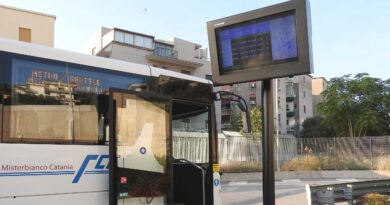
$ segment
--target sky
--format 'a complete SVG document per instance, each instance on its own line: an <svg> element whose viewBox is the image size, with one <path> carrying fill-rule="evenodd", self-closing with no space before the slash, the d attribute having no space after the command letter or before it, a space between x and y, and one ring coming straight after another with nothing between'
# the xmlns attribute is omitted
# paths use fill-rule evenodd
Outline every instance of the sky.
<svg viewBox="0 0 390 205"><path fill-rule="evenodd" d="M136 32L152 35L159 39L170 40L176 37L198 43L205 47L209 47L208 42L206 24L209 21L279 3L286 0L171 0L78 0L0 0L0 4L56 15L55 34L55 47L62 49L80 52L95 32L102 26L113 28L120 28ZM312 75L316 77L324 77L328 79L345 75L366 72L371 76L386 79L390 79L390 0L311 0L312 34L314 71Z"/></svg>

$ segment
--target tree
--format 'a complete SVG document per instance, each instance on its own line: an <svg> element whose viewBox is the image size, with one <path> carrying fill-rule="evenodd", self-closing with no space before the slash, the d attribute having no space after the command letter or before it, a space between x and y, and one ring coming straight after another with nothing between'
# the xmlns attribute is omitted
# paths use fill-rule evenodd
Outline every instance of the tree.
<svg viewBox="0 0 390 205"><path fill-rule="evenodd" d="M254 133L260 135L262 131L262 112L261 107L257 106L253 108L250 111L251 126L253 134Z"/></svg>
<svg viewBox="0 0 390 205"><path fill-rule="evenodd" d="M262 114L261 107L253 107L250 111L250 117L251 123L252 133L259 135L261 134L262 130ZM240 111L235 111L233 115L234 122L233 124L234 126L232 127L238 127L239 131L242 132L244 131L244 126L246 118L245 113L244 113Z"/></svg>
<svg viewBox="0 0 390 205"><path fill-rule="evenodd" d="M386 135L390 134L390 80L384 81L378 78L369 77L369 75L365 73L360 73L351 78L351 75L345 75L341 77L337 77L330 80L329 87L323 92L324 98L324 102L319 104L318 110L324 117L324 123L333 127L336 131L338 136L346 136L355 137L369 135Z"/></svg>
<svg viewBox="0 0 390 205"><path fill-rule="evenodd" d="M300 137L306 138L317 137L334 137L336 134L335 130L331 127L324 123L324 118L322 117L312 117L314 118L309 118L304 121L302 125L303 127L303 129L300 134Z"/></svg>

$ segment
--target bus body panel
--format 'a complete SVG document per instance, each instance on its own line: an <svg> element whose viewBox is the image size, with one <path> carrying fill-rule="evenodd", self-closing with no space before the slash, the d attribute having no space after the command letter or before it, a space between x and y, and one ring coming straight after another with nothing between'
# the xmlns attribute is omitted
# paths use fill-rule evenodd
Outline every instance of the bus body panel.
<svg viewBox="0 0 390 205"><path fill-rule="evenodd" d="M59 198L75 198L70 195L78 195L82 198L87 196L81 196L99 193L98 195L104 195L104 200L108 201L108 165L108 146L86 145L60 145L38 144L0 144L0 200L23 201L28 198L28 200L49 201L55 202ZM87 197L90 200L95 198ZM69 204L74 204L67 201L65 201ZM0 203L1 204L10 204L8 203Z"/></svg>
<svg viewBox="0 0 390 205"><path fill-rule="evenodd" d="M51 195L43 195L31 196L12 198L0 198L0 204L9 205L24 205L28 204L35 205L108 205L108 191L103 192L99 192L77 193L59 194ZM29 185L27 186L33 187L33 185Z"/></svg>

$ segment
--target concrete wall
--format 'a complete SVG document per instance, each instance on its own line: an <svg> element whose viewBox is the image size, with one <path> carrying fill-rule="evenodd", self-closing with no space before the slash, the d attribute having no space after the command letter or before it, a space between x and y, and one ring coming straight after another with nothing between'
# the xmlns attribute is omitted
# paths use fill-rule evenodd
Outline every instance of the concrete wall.
<svg viewBox="0 0 390 205"><path fill-rule="evenodd" d="M204 65L194 70L191 74L192 74L198 77L204 78L207 76L205 75L210 75L212 74L211 69L211 65L210 61L206 58L196 58L198 50L201 46L192 42L177 38L174 38L174 50L178 51L178 59L201 63Z"/></svg>
<svg viewBox="0 0 390 205"><path fill-rule="evenodd" d="M312 77L307 75L301 75L303 76L298 76L294 77L294 83L297 85L298 89L297 98L299 102L297 106L297 110L299 114L298 118L299 122L299 127L300 131L302 128L302 124L305 120L305 119L313 117L313 108L312 87Z"/></svg>
<svg viewBox="0 0 390 205"><path fill-rule="evenodd" d="M314 116L318 116L317 105L321 102L323 102L323 99L322 92L326 90L328 86L328 82L323 78L313 78L312 83L312 87L313 105L313 114Z"/></svg>
<svg viewBox="0 0 390 205"><path fill-rule="evenodd" d="M31 43L54 47L54 38L55 16L19 9L0 5L0 37L8 38L15 40L19 40L19 27L31 29Z"/></svg>
<svg viewBox="0 0 390 205"><path fill-rule="evenodd" d="M112 51L110 57L110 58L115 59L141 64L145 65L149 65L149 63L145 57L146 55L150 55L154 52L152 50L140 49L125 45L121 45L120 43L112 43Z"/></svg>

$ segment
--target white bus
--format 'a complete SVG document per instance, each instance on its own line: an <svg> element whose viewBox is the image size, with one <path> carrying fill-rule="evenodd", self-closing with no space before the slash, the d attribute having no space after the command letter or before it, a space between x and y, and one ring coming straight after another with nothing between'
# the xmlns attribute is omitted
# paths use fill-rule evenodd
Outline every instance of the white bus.
<svg viewBox="0 0 390 205"><path fill-rule="evenodd" d="M210 205L220 205L220 183L217 154L217 137L215 120L212 83L207 80L158 68L99 57L86 55L4 39L0 40L0 205L23 205L27 204L46 205L107 205L126 204L130 205L147 204L161 205L165 204ZM191 132L202 132L208 136L207 147L208 160L198 163L192 162L188 159L180 159L173 154L178 147L172 145L173 134L175 130Z"/></svg>

